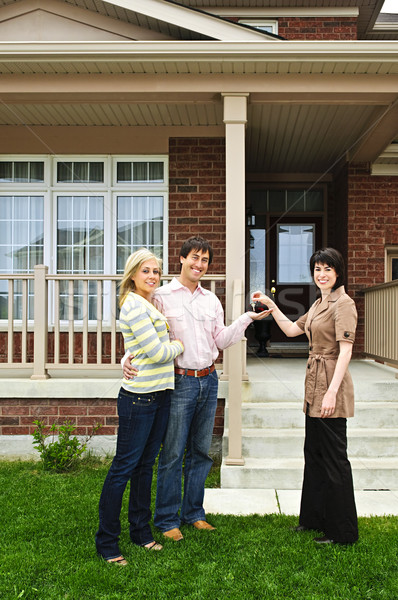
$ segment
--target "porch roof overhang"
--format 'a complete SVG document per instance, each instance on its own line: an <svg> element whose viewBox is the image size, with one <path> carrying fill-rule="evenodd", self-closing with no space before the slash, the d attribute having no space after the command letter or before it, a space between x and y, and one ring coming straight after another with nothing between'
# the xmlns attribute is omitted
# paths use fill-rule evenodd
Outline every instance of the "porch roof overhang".
<svg viewBox="0 0 398 600"><path fill-rule="evenodd" d="M249 94L247 138L247 165L251 172L322 172L335 166L341 161L374 162L388 145L398 137L398 41L268 42L152 42L0 43L0 72L2 76L2 90L0 94L0 125L56 125L205 127L223 127L222 93ZM69 107L62 117L62 105Z"/></svg>

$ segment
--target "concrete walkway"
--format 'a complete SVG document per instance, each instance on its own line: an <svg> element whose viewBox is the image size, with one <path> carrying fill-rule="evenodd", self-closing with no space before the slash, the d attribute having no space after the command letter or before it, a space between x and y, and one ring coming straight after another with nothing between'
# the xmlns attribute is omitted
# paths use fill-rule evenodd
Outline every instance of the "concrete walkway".
<svg viewBox="0 0 398 600"><path fill-rule="evenodd" d="M299 515L301 490L245 489L206 488L205 493L204 507L207 513L241 516L255 514L261 515L270 514ZM398 490L372 490L366 491L362 490L355 492L357 511L360 517L391 515L398 516Z"/></svg>

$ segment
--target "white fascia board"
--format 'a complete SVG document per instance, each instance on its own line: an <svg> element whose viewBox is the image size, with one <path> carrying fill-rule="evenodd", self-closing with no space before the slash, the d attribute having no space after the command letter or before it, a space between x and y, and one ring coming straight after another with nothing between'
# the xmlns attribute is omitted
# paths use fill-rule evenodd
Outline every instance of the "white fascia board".
<svg viewBox="0 0 398 600"><path fill-rule="evenodd" d="M297 7L278 7L270 8L266 7L262 8L236 8L232 7L228 8L222 7L216 9L213 7L204 7L203 10L209 13L224 17L243 17L258 18L267 17L267 18L288 17L359 17L359 7L333 7L311 7L307 8Z"/></svg>
<svg viewBox="0 0 398 600"><path fill-rule="evenodd" d="M396 164L381 164L373 163L371 167L371 175L376 176L398 176L398 163Z"/></svg>
<svg viewBox="0 0 398 600"><path fill-rule="evenodd" d="M379 158L397 158L398 160L398 143L393 143L388 146L380 156Z"/></svg>
<svg viewBox="0 0 398 600"><path fill-rule="evenodd" d="M211 15L205 14L201 11L196 10L162 0L104 0L106 3L156 19L220 40L237 41L253 40L274 41L271 37L268 37L262 33L231 22L226 22Z"/></svg>
<svg viewBox="0 0 398 600"><path fill-rule="evenodd" d="M327 61L344 62L364 61L373 62L387 61L398 62L398 40L337 41L285 41L275 44L265 44L261 42L181 41L126 41L82 42L0 42L0 60L23 60L32 62L43 61L58 62L64 60L101 60L107 62L116 60L157 61L177 61L183 58L184 62L201 60L221 62L219 60L250 60L258 62L267 61L323 62Z"/></svg>

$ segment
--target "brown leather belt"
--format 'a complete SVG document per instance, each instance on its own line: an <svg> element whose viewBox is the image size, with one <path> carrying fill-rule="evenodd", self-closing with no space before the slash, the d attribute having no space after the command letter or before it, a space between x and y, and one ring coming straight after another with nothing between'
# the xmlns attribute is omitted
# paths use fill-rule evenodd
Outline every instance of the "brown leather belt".
<svg viewBox="0 0 398 600"><path fill-rule="evenodd" d="M175 367L175 372L176 374L185 375L196 377L203 377L208 375L214 371L215 367L214 362L210 367L199 370L194 370Z"/></svg>

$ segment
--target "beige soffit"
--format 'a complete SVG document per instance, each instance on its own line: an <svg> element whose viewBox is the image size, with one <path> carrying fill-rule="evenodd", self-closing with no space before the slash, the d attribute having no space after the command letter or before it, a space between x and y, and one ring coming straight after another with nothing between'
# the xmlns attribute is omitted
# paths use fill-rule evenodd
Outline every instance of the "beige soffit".
<svg viewBox="0 0 398 600"><path fill-rule="evenodd" d="M274 44L255 42L167 42L161 41L109 42L29 42L0 42L0 73L54 73L77 72L90 73L113 72L139 73L248 74L264 73L283 74L398 74L398 41L286 41Z"/></svg>
<svg viewBox="0 0 398 600"><path fill-rule="evenodd" d="M264 41L274 41L274 38L252 28L226 21L200 11L187 8L176 3L165 0L106 0L106 3L131 11L135 11L148 17L171 23L188 30L193 30L205 36L219 40L231 41L235 40L239 41L260 39Z"/></svg>

